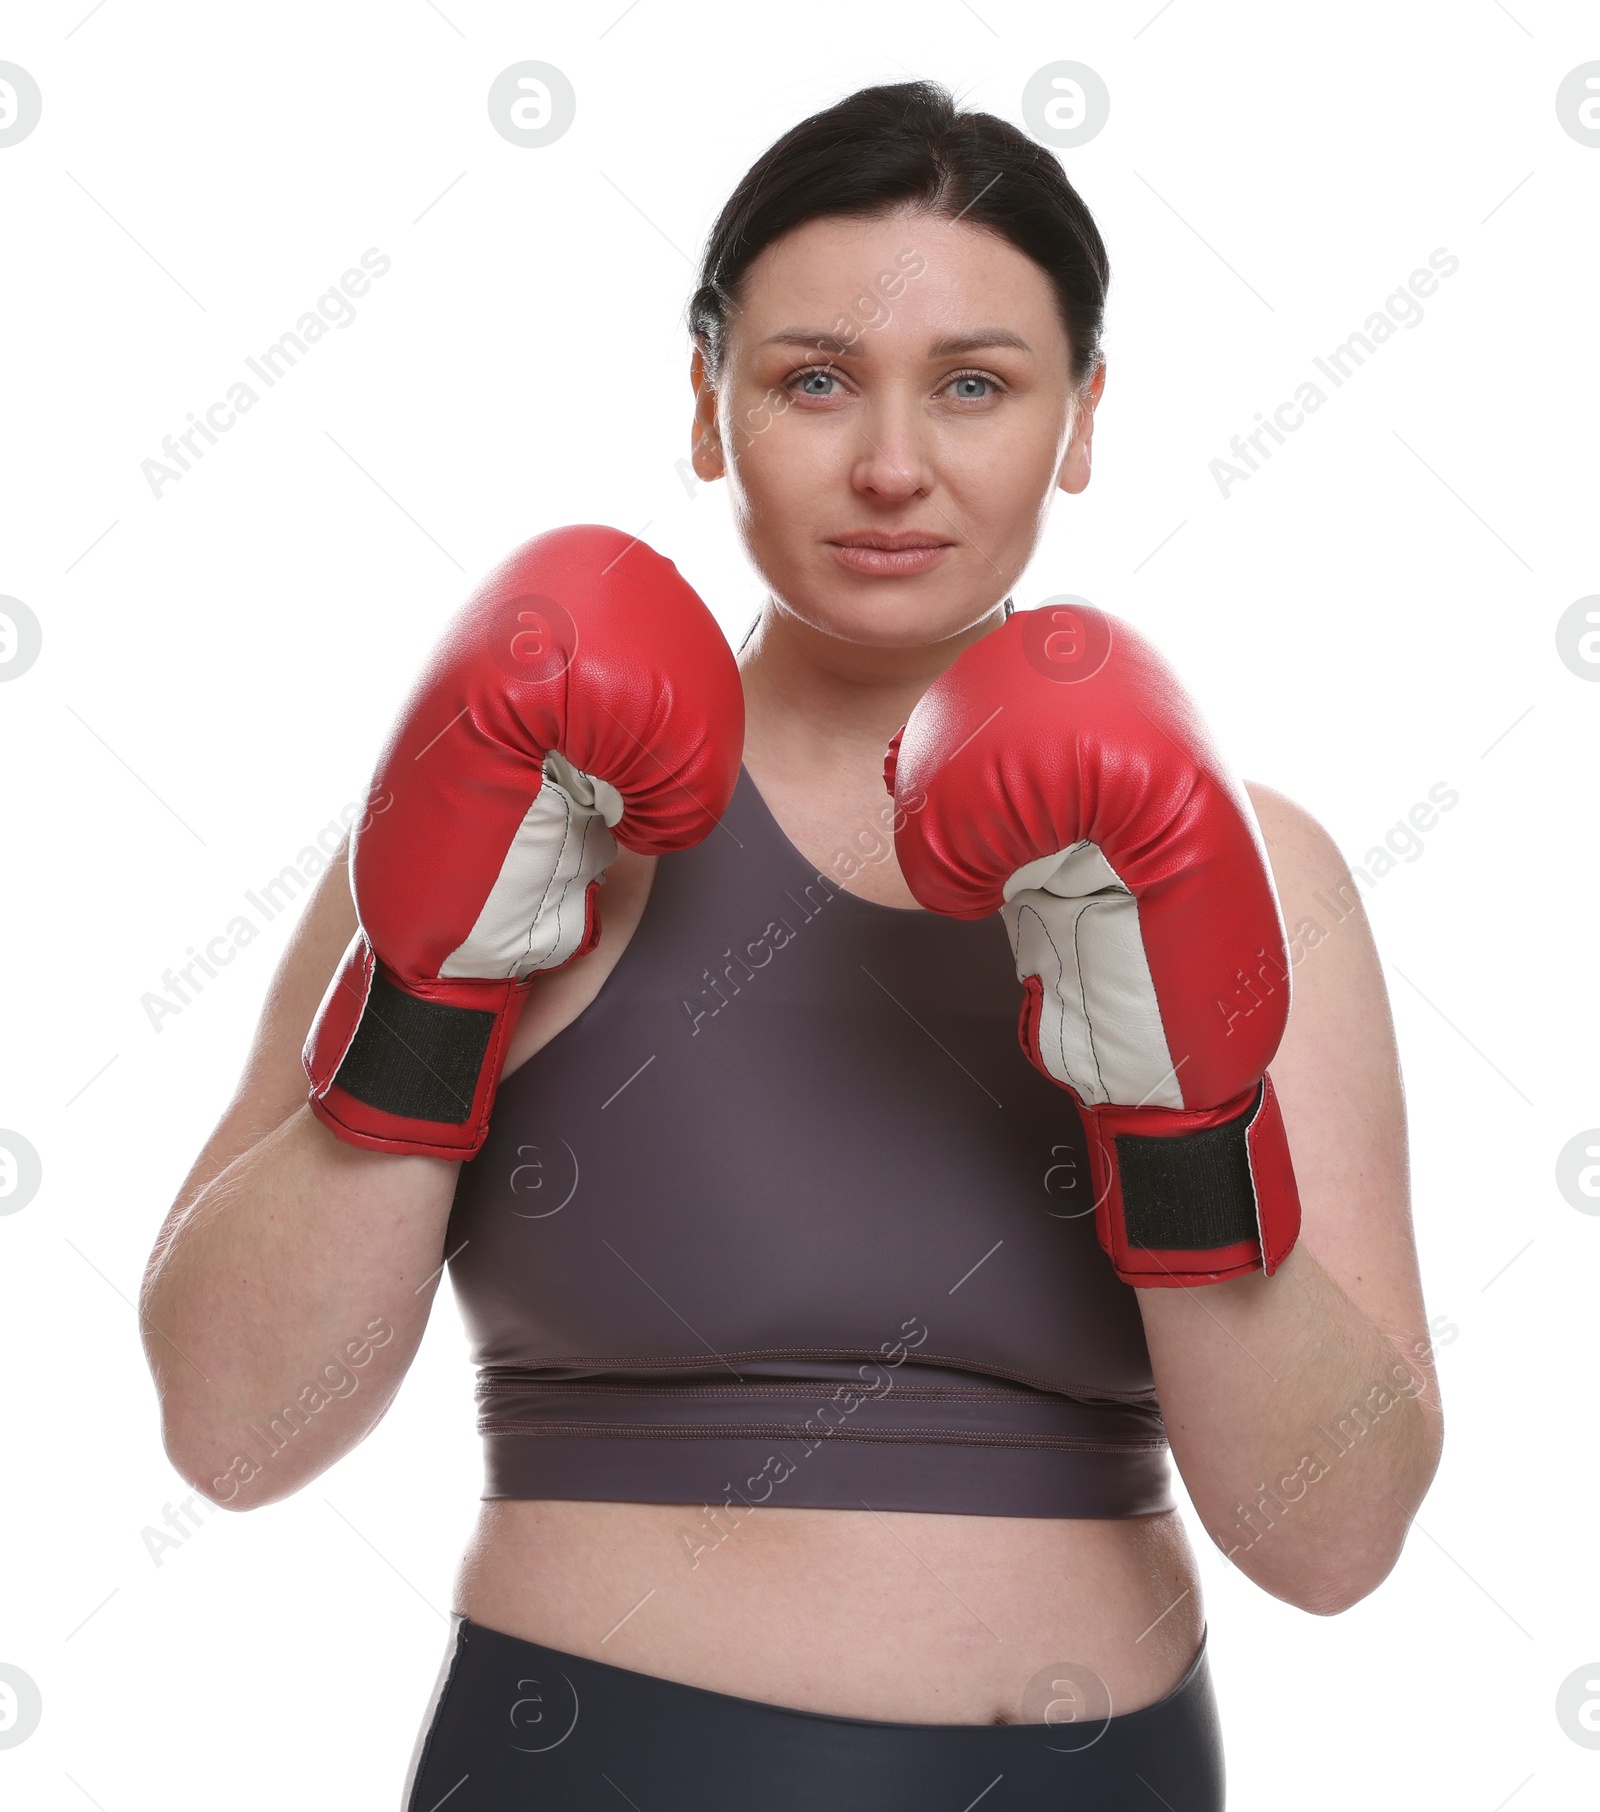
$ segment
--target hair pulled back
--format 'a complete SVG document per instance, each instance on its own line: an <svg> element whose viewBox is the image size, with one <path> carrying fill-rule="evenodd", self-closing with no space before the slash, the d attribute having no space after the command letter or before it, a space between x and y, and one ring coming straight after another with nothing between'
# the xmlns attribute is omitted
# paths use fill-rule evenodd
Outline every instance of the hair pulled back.
<svg viewBox="0 0 1600 1812"><path fill-rule="evenodd" d="M960 110L947 90L931 81L865 87L795 125L758 157L726 202L707 240L686 321L714 379L721 370L730 315L739 312L741 284L754 260L773 242L812 219L828 216L872 217L911 206L999 233L1038 265L1051 283L1071 347L1073 379L1081 385L1102 362L1101 338L1109 269L1107 252L1093 218L1054 155L1009 123L985 112Z"/></svg>

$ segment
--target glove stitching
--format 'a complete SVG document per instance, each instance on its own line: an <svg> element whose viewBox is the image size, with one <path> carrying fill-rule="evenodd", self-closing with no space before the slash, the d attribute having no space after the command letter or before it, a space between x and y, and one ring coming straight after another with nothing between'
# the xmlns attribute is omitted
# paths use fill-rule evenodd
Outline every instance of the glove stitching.
<svg viewBox="0 0 1600 1812"><path fill-rule="evenodd" d="M565 820L561 842L549 879L529 921L525 935L524 956L531 956L534 935L551 899L552 890L556 885L562 861L571 840L575 813L573 802L562 786L547 779L541 789L542 793L554 792L561 802ZM556 936L553 950L560 950L562 925L561 915L568 888L564 883L554 909ZM581 851L579 872L581 874Z"/></svg>

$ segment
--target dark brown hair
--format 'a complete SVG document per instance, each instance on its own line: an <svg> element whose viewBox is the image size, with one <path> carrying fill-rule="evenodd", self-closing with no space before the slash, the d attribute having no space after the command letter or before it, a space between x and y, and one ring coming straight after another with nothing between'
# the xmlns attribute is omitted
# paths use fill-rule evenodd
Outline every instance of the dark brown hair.
<svg viewBox="0 0 1600 1812"><path fill-rule="evenodd" d="M1001 235L1038 265L1052 284L1071 349L1074 381L1083 383L1099 365L1109 261L1100 232L1054 155L1014 126L988 113L959 110L948 90L928 80L864 88L791 128L758 158L729 197L708 239L686 321L714 377L721 366L729 315L738 311L740 286L752 262L775 240L812 219L832 215L869 217L918 205L944 218L960 218Z"/></svg>

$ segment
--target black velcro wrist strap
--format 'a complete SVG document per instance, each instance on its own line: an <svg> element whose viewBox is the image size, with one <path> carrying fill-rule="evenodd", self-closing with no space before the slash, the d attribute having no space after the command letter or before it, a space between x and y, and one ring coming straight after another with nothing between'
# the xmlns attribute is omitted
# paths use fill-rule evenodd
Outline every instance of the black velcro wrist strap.
<svg viewBox="0 0 1600 1812"><path fill-rule="evenodd" d="M1230 1121L1212 1128L1171 1137L1119 1134L1114 1136L1121 1187L1126 1241L1130 1247L1151 1250L1196 1250L1222 1247L1260 1238L1257 1208L1246 1138L1260 1100L1260 1090L1249 1110Z"/></svg>
<svg viewBox="0 0 1600 1812"><path fill-rule="evenodd" d="M375 971L356 1031L333 1079L335 1085L366 1105L403 1118L460 1125L469 1118L497 1015L493 1012L420 999L401 990Z"/></svg>

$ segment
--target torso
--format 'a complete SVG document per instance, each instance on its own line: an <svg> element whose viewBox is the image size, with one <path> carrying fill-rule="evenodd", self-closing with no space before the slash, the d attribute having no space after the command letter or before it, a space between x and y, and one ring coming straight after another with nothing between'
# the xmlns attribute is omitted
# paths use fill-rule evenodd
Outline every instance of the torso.
<svg viewBox="0 0 1600 1812"><path fill-rule="evenodd" d="M1121 1520L1032 1519L766 1507L744 1512L722 1542L690 1568L678 1531L698 1521L694 1508L667 1504L498 1499L484 1504L458 1579L455 1606L476 1622L559 1649L719 1691L834 1714L886 1720L969 1724L1017 1721L1023 1690L1038 1673L1066 1662L1087 1663L1106 1682L1114 1713L1156 1702L1182 1678L1199 1646L1202 1615L1194 1557L1176 1512Z"/></svg>
<svg viewBox="0 0 1600 1812"><path fill-rule="evenodd" d="M1039 1672L1066 1662L1086 1663L1107 1683L1114 1713L1132 1711L1163 1697L1184 1676L1199 1646L1203 1617L1195 1559L1177 1512L1115 1519L997 1517L767 1506L719 1516L725 1538L706 1548L698 1508L673 1504L506 1499L485 1501L458 1575L454 1607L481 1625L623 1667L772 1703L862 1718L968 1724L1017 1721L1024 1689ZM508 1074L580 1014L598 992L642 917L656 863L624 851L612 866L602 898L603 937L596 951L549 978L524 1013L508 1057ZM793 780L746 750L746 763L776 821L809 861L826 868L853 824L875 822L881 796L864 789L851 798ZM885 906L916 907L891 853L863 869L848 889Z"/></svg>

